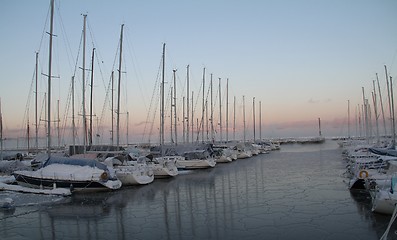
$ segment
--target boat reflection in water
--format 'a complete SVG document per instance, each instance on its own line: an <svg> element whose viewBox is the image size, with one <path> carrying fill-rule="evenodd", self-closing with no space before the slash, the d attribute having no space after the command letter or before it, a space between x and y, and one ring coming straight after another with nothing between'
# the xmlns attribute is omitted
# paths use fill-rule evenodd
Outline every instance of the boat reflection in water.
<svg viewBox="0 0 397 240"><path fill-rule="evenodd" d="M49 205L31 212L25 211L24 218L8 216L0 221L0 230L3 234L1 239L28 238L111 239L380 239L391 217L373 214L364 199L356 201L347 189L342 176L346 163L340 158L340 149L333 149L299 152L294 149L291 153L286 150L256 156L246 160L239 160L210 169L185 171L174 178L158 180L149 185L127 187L114 192L80 193L71 197L71 203ZM22 209L17 208L13 216L17 216Z"/></svg>

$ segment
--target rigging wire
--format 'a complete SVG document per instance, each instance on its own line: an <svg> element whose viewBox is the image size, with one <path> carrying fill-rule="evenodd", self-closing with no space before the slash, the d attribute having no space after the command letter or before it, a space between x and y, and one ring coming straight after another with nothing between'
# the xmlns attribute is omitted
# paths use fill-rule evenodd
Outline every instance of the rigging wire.
<svg viewBox="0 0 397 240"><path fill-rule="evenodd" d="M112 102L109 96L109 92L112 91L113 93L114 89L111 89L112 77L113 76L110 76L108 84L108 88L107 86L106 91L105 99L103 105L102 111L100 116L99 125L102 125L104 121L105 115L106 117L106 113L107 107L106 109L107 103L109 108L108 110L112 111ZM113 62L112 68L112 72L114 72L117 59L118 55L119 57L120 41L118 41L118 44L116 50L115 56ZM103 128L100 129L103 130L98 133L102 135L104 130Z"/></svg>
<svg viewBox="0 0 397 240"><path fill-rule="evenodd" d="M108 88L110 87L111 81L111 77L110 80L106 85L103 68L107 69L106 68L105 62L103 60L101 52L95 37L94 32L92 28L89 20L88 19L87 24L88 29L91 37L91 41L92 45L95 49L96 55L95 53L96 64L98 67L100 73L100 77L102 81L103 89L104 89L106 93L104 101L104 104L101 111L101 116L97 118L96 124L96 128L97 136L105 136L103 135L104 131L104 128L99 126L103 126L103 115L105 111L106 107L106 103L108 99ZM114 59L113 66L114 68L116 59Z"/></svg>
<svg viewBox="0 0 397 240"><path fill-rule="evenodd" d="M49 18L51 8L50 3L47 11L47 15L45 19L43 30L41 35L41 39L40 40L38 49L40 49L36 52L40 52L40 51L44 37L46 32L47 26L47 25Z"/></svg>
<svg viewBox="0 0 397 240"><path fill-rule="evenodd" d="M144 140L144 138L146 134L146 129L148 128L147 124L151 124L148 135L148 143L150 143L152 133L153 129L154 120L157 110L157 108L159 100L159 94L157 94L157 98L155 102L154 99L158 88L159 86L161 72L162 60L162 56L161 59L158 69L157 77L155 83L153 90L149 107L149 110L147 111L147 115L146 119L142 136L142 143ZM154 110L155 108L152 119L150 115L150 114L152 110L154 104Z"/></svg>
<svg viewBox="0 0 397 240"><path fill-rule="evenodd" d="M34 69L33 74L31 85L28 96L27 101L25 105L25 111L24 115L22 119L22 123L21 128L19 134L21 134L21 131L23 135L25 132L24 130L27 124L27 119L29 118L28 114L29 110L28 111L30 103L33 91L33 88L35 77L34 73L35 75L36 69L35 71ZM42 32L41 37L38 48L37 52L40 52L44 37L46 33L47 25L50 13L51 8L50 3L48 6L47 15L44 22L44 26ZM19 135L17 138L18 138L21 136Z"/></svg>
<svg viewBox="0 0 397 240"><path fill-rule="evenodd" d="M23 139L26 139L27 132L24 131L26 128L29 121L29 112L31 99L34 91L35 75L36 70L34 70L33 73L31 84L28 95L27 101L25 105L25 109L24 114L22 120L22 125L19 133L24 135ZM20 135L18 137L19 139Z"/></svg>
<svg viewBox="0 0 397 240"><path fill-rule="evenodd" d="M58 8L57 7L60 25L60 28L64 37L64 42L63 40L64 46L65 48L70 70L72 73L72 77L71 79L75 78L81 46L82 44L82 34L81 34L78 51L77 54L76 61L72 61L74 54L73 54L69 39L64 26L62 16ZM64 144L65 144L65 134L68 122L70 107L72 103L71 104L72 94L72 87L73 83L71 82L74 80L70 80L69 88L68 93L66 100L64 114L62 118L62 131L61 138ZM76 133L72 133L72 139L74 137L73 135ZM57 120L60 121L60 119Z"/></svg>
<svg viewBox="0 0 397 240"><path fill-rule="evenodd" d="M132 60L132 65L134 70L136 82L139 88L142 102L139 104L143 104L144 108L148 110L147 102L145 100L147 95L148 90L144 87L146 86L142 81L143 77L138 64L138 61L136 61L137 58L135 52L136 52L133 45L130 40L133 37L130 37L130 31L126 31L126 38L127 52L130 56Z"/></svg>
<svg viewBox="0 0 397 240"><path fill-rule="evenodd" d="M170 84L168 89L168 93L166 99L164 112L170 113L171 104L171 100L173 96L172 95L172 84ZM164 131L169 130L169 124L164 124ZM168 114L162 113L164 114L164 118L168 118L168 116L170 120L173 116L172 116ZM172 133L170 136L172 143ZM160 137L160 134L159 135Z"/></svg>
<svg viewBox="0 0 397 240"><path fill-rule="evenodd" d="M196 138L196 142L199 142L199 139L202 128L203 127L205 126L205 122L208 121L204 115L202 119L201 118L200 124L198 128L198 133ZM206 95L204 101L205 103L204 110L204 112L206 108L207 110L208 104L207 105L210 92L210 86L208 86L207 94ZM204 114L205 116L205 113Z"/></svg>

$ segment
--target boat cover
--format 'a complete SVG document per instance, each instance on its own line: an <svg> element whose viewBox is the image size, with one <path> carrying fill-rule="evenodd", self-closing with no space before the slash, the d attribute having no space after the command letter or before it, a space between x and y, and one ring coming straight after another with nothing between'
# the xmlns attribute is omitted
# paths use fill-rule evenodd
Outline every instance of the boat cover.
<svg viewBox="0 0 397 240"><path fill-rule="evenodd" d="M43 167L53 164L63 164L68 165L85 166L89 166L93 168L95 167L101 169L105 171L108 170L108 169L106 165L95 160L87 159L81 159L64 157L52 156L44 163Z"/></svg>
<svg viewBox="0 0 397 240"><path fill-rule="evenodd" d="M369 148L369 151L375 154L380 155L393 156L397 157L397 151L396 149L388 148Z"/></svg>

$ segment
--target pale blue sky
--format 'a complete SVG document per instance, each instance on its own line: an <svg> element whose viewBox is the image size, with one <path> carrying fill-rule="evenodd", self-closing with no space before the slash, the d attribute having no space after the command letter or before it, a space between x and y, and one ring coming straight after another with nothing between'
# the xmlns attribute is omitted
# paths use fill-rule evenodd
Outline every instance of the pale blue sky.
<svg viewBox="0 0 397 240"><path fill-rule="evenodd" d="M196 95L200 89L203 67L207 68L207 88L209 84L209 74L214 73L214 80L222 78L222 95L226 98L225 85L229 77L229 113L232 118L233 96L237 98L238 111L241 112L242 96L245 95L247 121L252 121L252 97L256 98L256 106L262 101L263 132L273 136L288 135L286 126L314 124L310 131L299 133L304 136L317 134L316 118L321 117L324 127L336 134L346 133L346 127L331 128L339 121L343 121L347 114L347 100L350 99L353 116L355 106L362 102L361 87L365 87L369 99L375 73L379 73L382 89L385 90L384 64L392 75L397 78L397 0L344 0L328 1L322 0L238 1L132 1L56 0L55 23L54 32L57 36L54 43L53 75L60 76L53 84L53 101L60 99L61 111L65 109L65 103L78 52L83 20L82 14L88 14L86 65L88 69L90 62L93 41L101 64L95 66L95 113L99 116L104 104L105 87L109 80L116 56L121 24L125 23L124 64L127 73L123 74L123 109L130 112L130 131L134 132L134 126L145 121L158 71L161 58L162 42L167 44L166 62L168 83L172 78L172 69L177 67L179 90L185 87L186 65L190 65L191 91L195 91L195 98L202 97ZM25 122L24 115L35 64L35 51L40 51L40 72L47 73L48 51L48 35L42 33L48 30L48 18L49 1L1 0L0 5L0 50L1 54L0 91L4 123L8 130L15 128L20 129ZM41 75L39 95L42 102L46 89L46 78ZM81 69L76 70L76 91L81 91ZM33 97L30 103L30 123L34 121L33 116ZM201 99L195 114L201 114ZM81 101L81 93L77 94L76 101Z"/></svg>

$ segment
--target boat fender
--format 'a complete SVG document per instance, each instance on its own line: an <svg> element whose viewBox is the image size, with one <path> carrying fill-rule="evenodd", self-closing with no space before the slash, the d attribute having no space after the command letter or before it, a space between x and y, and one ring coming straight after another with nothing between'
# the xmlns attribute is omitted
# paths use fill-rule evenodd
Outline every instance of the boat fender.
<svg viewBox="0 0 397 240"><path fill-rule="evenodd" d="M108 172L103 172L100 177L101 179L105 181L108 180L108 176L109 177L107 173Z"/></svg>
<svg viewBox="0 0 397 240"><path fill-rule="evenodd" d="M368 172L366 170L362 170L361 172L360 170L359 177L360 179L364 179L368 177Z"/></svg>

